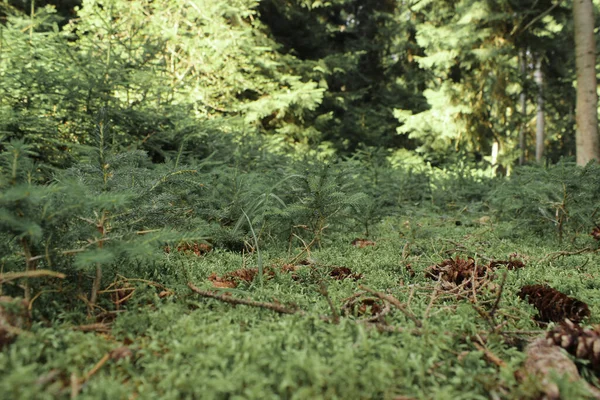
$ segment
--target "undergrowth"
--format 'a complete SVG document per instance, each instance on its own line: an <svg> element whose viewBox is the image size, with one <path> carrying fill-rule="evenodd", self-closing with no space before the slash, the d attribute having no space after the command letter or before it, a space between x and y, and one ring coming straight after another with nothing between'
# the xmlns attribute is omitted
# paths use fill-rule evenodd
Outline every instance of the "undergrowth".
<svg viewBox="0 0 600 400"><path fill-rule="evenodd" d="M586 303L592 315L585 323L598 322L596 239L590 234L596 225L596 166L580 169L569 164L523 169L506 182L471 173L464 167L446 170L394 168L379 156L375 163L367 151L347 160L290 159L266 170L258 157L189 159L152 165L142 151L120 152L99 135L110 131L99 121L96 147L88 149L88 161L48 175L32 161L32 150L22 141L3 144L0 205L2 232L2 300L24 298L29 302L20 324L18 303L1 307L0 326L11 326L0 335L0 390L12 398L242 398L351 399L355 398L418 399L538 398L541 386L522 377L526 343L547 328L534 320L537 310L518 295L524 285L544 284ZM488 272L449 284L430 272L453 266L481 265ZM563 398L585 398L581 383L558 379ZM581 363L582 374L594 382L592 371Z"/></svg>

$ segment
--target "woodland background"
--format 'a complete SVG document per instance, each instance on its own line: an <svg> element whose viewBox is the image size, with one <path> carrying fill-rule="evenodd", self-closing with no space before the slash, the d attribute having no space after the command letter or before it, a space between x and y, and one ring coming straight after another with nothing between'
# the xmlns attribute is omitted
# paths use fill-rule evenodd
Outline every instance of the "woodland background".
<svg viewBox="0 0 600 400"><path fill-rule="evenodd" d="M515 165L536 159L536 123L541 125L544 148L537 158L554 162L575 154L575 56L573 16L570 2L532 1L302 1L102 2L74 1L49 2L39 1L3 1L2 54L2 129L6 137L29 140L44 160L61 167L70 165L77 156L76 146L90 144L91 130L104 109L117 138L114 143L124 149L143 149L157 163L179 152L211 153L215 144L248 136L259 137L266 152L285 154L349 155L366 146L379 147L395 163L423 162L438 166L461 159L499 168L505 173ZM524 145L519 148L519 132L523 131ZM497 156L491 159L493 145L498 146Z"/></svg>
<svg viewBox="0 0 600 400"><path fill-rule="evenodd" d="M575 4L594 7L583 16L598 22L600 1L520 0L228 0L1 0L0 11L0 392L19 398L382 398L399 399L520 398L596 398L600 365L599 299L600 175L599 158L595 82L578 85L577 74ZM589 144L580 141L578 87L593 95ZM559 345L572 354L566 361L555 354ZM555 355L538 363L532 353ZM553 367L566 376L550 375Z"/></svg>

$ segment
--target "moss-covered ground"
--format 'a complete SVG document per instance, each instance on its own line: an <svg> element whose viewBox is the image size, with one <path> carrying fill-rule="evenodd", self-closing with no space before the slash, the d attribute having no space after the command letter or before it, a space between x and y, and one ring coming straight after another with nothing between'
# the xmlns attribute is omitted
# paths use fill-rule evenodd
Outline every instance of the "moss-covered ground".
<svg viewBox="0 0 600 400"><path fill-rule="evenodd" d="M355 237L342 234L324 235L322 247L306 253L301 243L293 242L291 248L263 247L259 253L234 253L218 249L197 257L193 252L165 252L166 268L146 265L133 266L130 275L120 275L100 297L107 314L90 321L57 310L52 322L39 319L0 353L0 397L7 399L47 399L75 397L84 399L538 399L541 381L523 377L524 345L533 337L541 335L548 328L535 322L536 309L517 296L522 285L544 283L589 304L591 315L583 324L597 323L600 310L598 254L592 252L570 255L562 252L572 244L559 244L555 238L538 238L515 231L512 225L498 223L484 215L406 215L382 220L370 235L376 246L357 247L350 244ZM526 266L514 269L498 266L481 287L452 289L426 275L428 267L457 256L485 264L492 260L519 259ZM273 272L251 282L241 282L235 289L215 288L209 278L214 273L218 276L243 268L255 268L260 266ZM187 287L187 283L236 299L250 299L297 311L286 315L263 307L232 304L198 295ZM586 398L579 384L557 379L564 399ZM393 297L401 303L402 310L363 291L362 287ZM356 278L336 279L329 274L336 265L349 268ZM31 307L52 307L43 301L57 296L42 294ZM580 237L577 244L594 246L593 237ZM593 382L592 375L582 366L582 374ZM136 279L143 270L150 279ZM130 288L118 293L109 288Z"/></svg>

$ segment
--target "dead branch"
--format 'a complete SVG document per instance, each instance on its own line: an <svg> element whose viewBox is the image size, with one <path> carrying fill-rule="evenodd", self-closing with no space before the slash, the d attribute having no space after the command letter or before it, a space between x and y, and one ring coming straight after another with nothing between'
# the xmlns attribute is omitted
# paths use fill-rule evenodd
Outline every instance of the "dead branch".
<svg viewBox="0 0 600 400"><path fill-rule="evenodd" d="M74 330L85 332L100 332L105 333L110 332L110 324L100 323L92 323L94 324L90 324L75 326L71 328Z"/></svg>
<svg viewBox="0 0 600 400"><path fill-rule="evenodd" d="M111 357L110 353L106 353L94 366L85 376L80 382L80 384L83 384L88 381L91 377L97 373L100 369Z"/></svg>
<svg viewBox="0 0 600 400"><path fill-rule="evenodd" d="M395 306L398 309L408 318L414 322L417 327L422 327L422 322L419 320L411 313L407 310L405 305L404 305L397 299L393 296L378 292L372 289L362 285L359 285L360 289L368 292L379 298L388 302Z"/></svg>
<svg viewBox="0 0 600 400"><path fill-rule="evenodd" d="M566 256L577 255L585 253L595 253L600 252L600 248L595 249L591 247L585 247L585 248L573 251L561 251L550 253L540 260L541 263L552 261L558 258Z"/></svg>
<svg viewBox="0 0 600 400"><path fill-rule="evenodd" d="M130 349L126 346L122 346L114 349L103 356L92 368L85 376L81 378L77 378L76 374L73 373L71 376L71 397L72 399L77 397L82 387L110 360L116 361L127 358L131 357L132 353Z"/></svg>
<svg viewBox="0 0 600 400"><path fill-rule="evenodd" d="M233 298L227 295L214 293L214 292L202 290L198 288L189 281L188 287L194 292L203 297L215 299L227 303L237 305L244 305L254 307L268 309L283 314L296 314L305 315L304 311L293 308L289 308L277 303L262 302L246 299Z"/></svg>
<svg viewBox="0 0 600 400"><path fill-rule="evenodd" d="M65 274L49 270L43 269L37 269L39 270L34 270L18 272L12 272L0 273L0 283L2 283L17 279L24 278L52 277L62 279L67 278Z"/></svg>
<svg viewBox="0 0 600 400"><path fill-rule="evenodd" d="M505 367L507 366L506 362L505 362L492 352L481 344L477 343L478 342L473 342L474 347L476 347L479 351L483 352L486 359L497 366L501 368Z"/></svg>
<svg viewBox="0 0 600 400"><path fill-rule="evenodd" d="M494 323L494 316L500 302L501 297L503 292L504 286L506 282L507 276L507 272L505 271L502 278L495 301L491 309L488 314Z"/></svg>
<svg viewBox="0 0 600 400"><path fill-rule="evenodd" d="M410 253L410 242L406 242L403 248L402 255L402 257L403 261L406 261Z"/></svg>
<svg viewBox="0 0 600 400"><path fill-rule="evenodd" d="M329 306L331 310L332 316L332 322L335 324L339 324L340 320L340 316L338 311L334 305L329 295L326 285L322 282L320 282L319 289L319 293L326 299Z"/></svg>
<svg viewBox="0 0 600 400"><path fill-rule="evenodd" d="M440 275L437 282L431 295L430 301L425 311L423 319L427 320L430 314L432 308L440 292L439 288L441 284L441 277Z"/></svg>
<svg viewBox="0 0 600 400"><path fill-rule="evenodd" d="M311 256L310 253L310 249L316 241L316 237L308 244L299 236L292 232L292 236L295 237L301 241L304 247L304 249L292 259L287 263L291 264L295 264L306 251L306 253L308 258L312 257Z"/></svg>

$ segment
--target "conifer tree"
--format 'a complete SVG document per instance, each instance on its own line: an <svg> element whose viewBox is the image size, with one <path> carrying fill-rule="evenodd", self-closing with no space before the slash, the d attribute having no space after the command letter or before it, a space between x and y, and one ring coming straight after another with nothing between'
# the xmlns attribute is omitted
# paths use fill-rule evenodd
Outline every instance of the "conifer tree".
<svg viewBox="0 0 600 400"><path fill-rule="evenodd" d="M518 110L532 109L519 104L520 94L529 94L529 103L535 105L532 77L527 71L535 63L531 54L536 54L545 61L541 66L547 90L544 96L546 112L546 140L560 140L560 150L568 150L568 142L564 140L570 128L568 118L559 117L569 113L571 93L569 82L571 76L568 47L563 39L572 27L568 18L568 9L558 3L534 1L521 2L503 1L499 2L464 0L457 2L411 1L411 9L417 20L415 27L417 41L425 55L417 58L419 65L432 74L424 92L430 108L420 114L399 108L396 113L401 123L399 132L419 141L423 153L451 156L455 149L484 156L490 154L495 142L500 146L500 163L507 167L519 158L518 143L522 143L525 154L534 141L528 146L526 133L518 134L523 129L533 131L533 127L527 128L534 119ZM519 53L523 60L525 71L519 68Z"/></svg>
<svg viewBox="0 0 600 400"><path fill-rule="evenodd" d="M29 138L37 147L44 143L48 147L38 153L54 164L68 165L73 160L65 159L78 145L92 143L90 133L94 126L94 116L102 109L106 110L117 133L115 141L123 148L140 148L150 151L156 161L163 160L179 149L181 144L215 131L228 134L250 130L270 131L272 148L282 142L279 138L291 137L292 126L319 105L324 90L313 81L295 73L290 65L298 62L294 56L278 54L276 44L264 33L256 16L257 0L245 0L226 3L207 0L148 1L84 0L77 13L61 30L52 6L26 13L12 7L0 40L0 73L4 78L0 90L0 110L3 116L0 128L15 138ZM283 122L275 128L265 129L264 121L274 119Z"/></svg>
<svg viewBox="0 0 600 400"><path fill-rule="evenodd" d="M420 93L424 79L413 57L418 51L414 38L414 29L405 4L389 0L379 1L338 0L327 2L267 0L260 3L260 17L273 36L282 45L281 52L297 55L302 62L294 65L295 71L308 78L319 82L319 87L327 88L322 105L305 120L309 128L304 134L306 142L324 141L343 151L354 151L360 143L375 146L392 147L411 146L408 140L395 134L397 123L393 115L392 109L401 107L411 110L422 110L425 104Z"/></svg>

